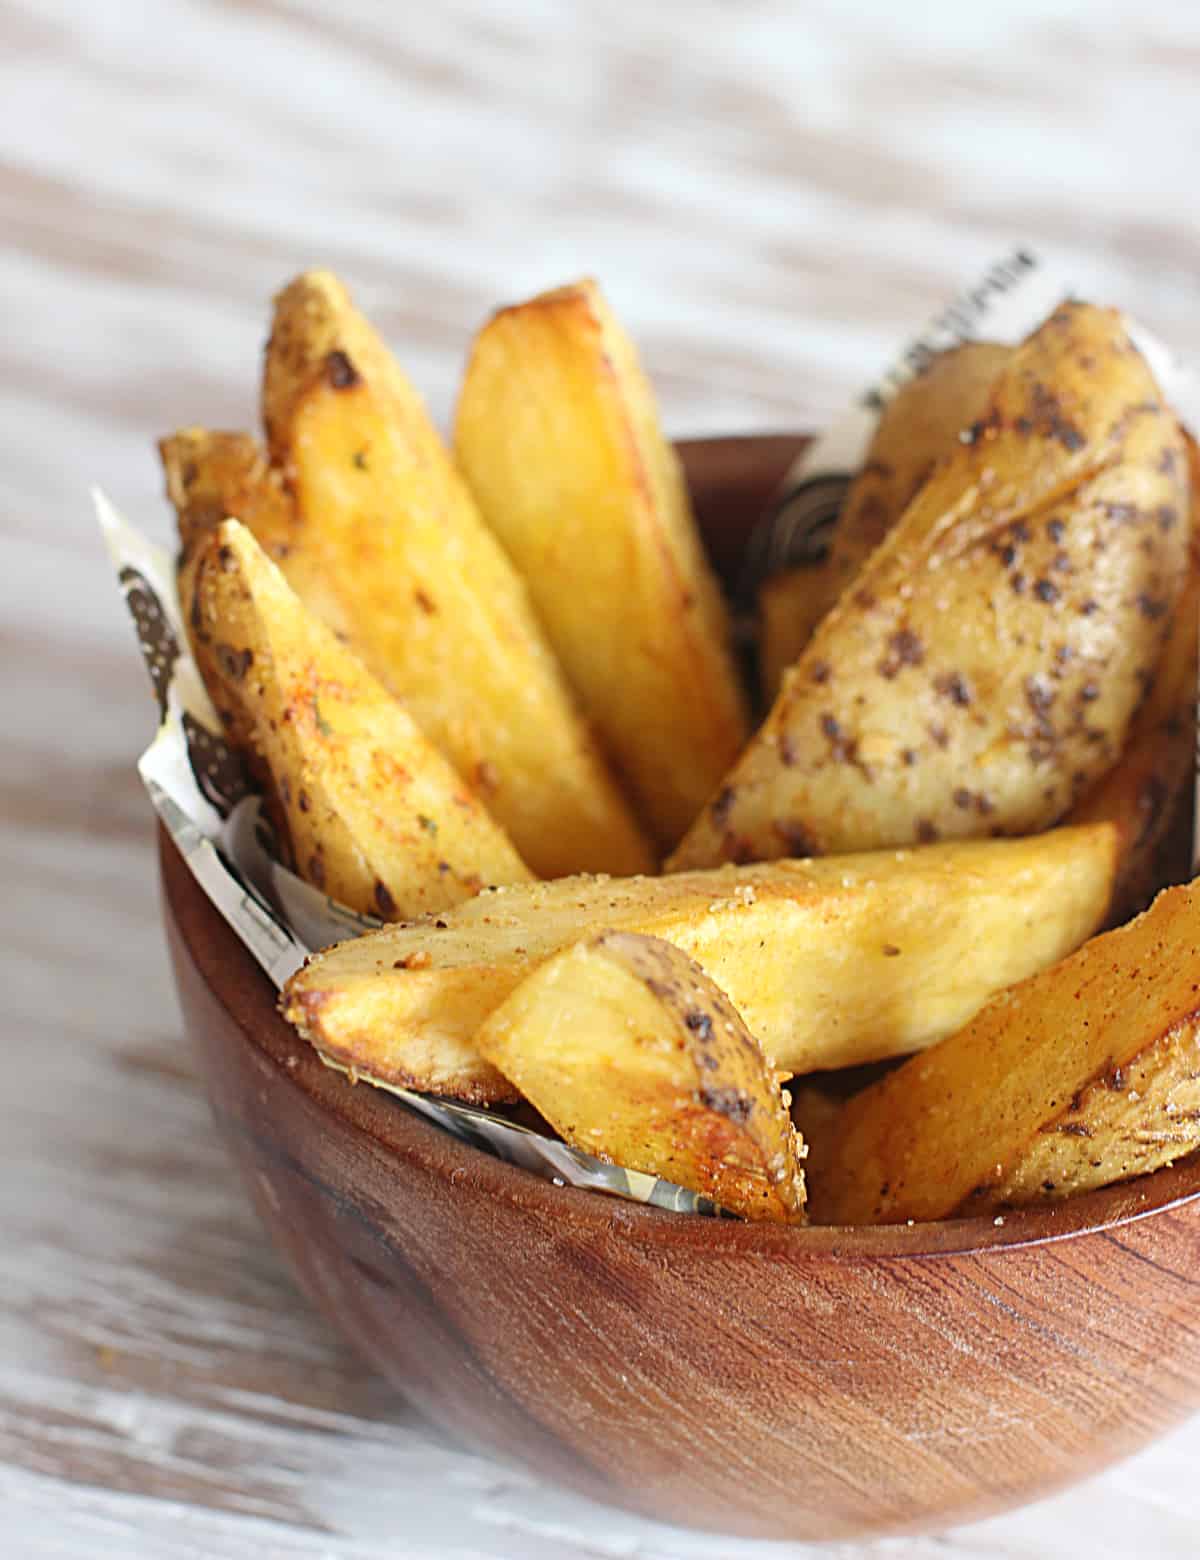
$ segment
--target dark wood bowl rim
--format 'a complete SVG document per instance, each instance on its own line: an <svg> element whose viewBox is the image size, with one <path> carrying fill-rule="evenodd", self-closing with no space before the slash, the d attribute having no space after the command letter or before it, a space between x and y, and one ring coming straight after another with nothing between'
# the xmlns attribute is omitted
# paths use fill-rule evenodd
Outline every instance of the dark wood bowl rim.
<svg viewBox="0 0 1200 1560"><path fill-rule="evenodd" d="M459 1140L410 1110L400 1099L362 1083L355 1085L320 1061L277 1012L271 983L191 875L162 826L158 829L164 907L201 976L248 1043L265 1055L287 1084L303 1091L321 1108L392 1155L454 1180L463 1195L481 1194L515 1204L550 1219L559 1211L573 1223L611 1232L618 1226L641 1243L683 1245L726 1257L735 1252L783 1258L833 1256L850 1261L936 1257L1024 1247L1104 1232L1200 1198L1200 1160L1186 1161L1131 1181L1047 1205L989 1216L902 1225L859 1227L814 1226L791 1228L677 1214L582 1189L555 1185ZM680 442L697 447L797 446L793 435L746 436Z"/></svg>

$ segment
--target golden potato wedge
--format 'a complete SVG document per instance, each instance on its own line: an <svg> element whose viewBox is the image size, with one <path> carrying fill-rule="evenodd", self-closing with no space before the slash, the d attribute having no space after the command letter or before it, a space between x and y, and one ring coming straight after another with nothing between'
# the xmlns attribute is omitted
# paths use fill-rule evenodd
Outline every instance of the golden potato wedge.
<svg viewBox="0 0 1200 1560"><path fill-rule="evenodd" d="M486 520L521 572L567 676L654 836L664 849L674 846L748 737L747 715L730 648L728 616L700 543L679 461L662 434L652 393L629 340L594 282L587 279L498 312L476 337L460 394L454 437L456 456Z"/></svg>
<svg viewBox="0 0 1200 1560"><path fill-rule="evenodd" d="M191 427L160 439L158 446L169 499L176 512L182 552L185 556L226 518L238 518L277 562L295 531L294 505L279 472L271 470L257 441L250 434Z"/></svg>
<svg viewBox="0 0 1200 1560"><path fill-rule="evenodd" d="M1164 891L1149 910L1125 926L1091 940L1069 958L996 997L963 1029L846 1103L835 1128L824 1125L808 1177L811 1214L818 1222L848 1224L937 1219L1081 1191L1157 1168L1200 1146L1200 887L1194 884Z"/></svg>
<svg viewBox="0 0 1200 1560"><path fill-rule="evenodd" d="M803 1151L788 1114L789 1100L762 1049L725 995L684 952L660 939L611 930L557 954L532 972L492 1014L475 1038L480 1051L571 1145L623 1167L659 1176L702 1195L745 1218L788 1223L804 1223Z"/></svg>
<svg viewBox="0 0 1200 1560"><path fill-rule="evenodd" d="M270 558L284 570L288 582L308 607L343 639L350 638L351 625L329 583L320 559L311 550L298 546L299 526L295 503L279 470L270 466L258 441L246 432L214 431L193 426L161 439L158 446L169 499L175 509L184 562L200 540L226 518L241 520Z"/></svg>
<svg viewBox="0 0 1200 1560"><path fill-rule="evenodd" d="M774 702L786 671L800 654L820 619L828 609L827 588L830 566L828 556L812 565L798 565L768 577L759 588L757 600L757 623L759 684L766 703Z"/></svg>
<svg viewBox="0 0 1200 1560"><path fill-rule="evenodd" d="M282 1011L315 1046L365 1073L422 1087L420 1070L444 1044L470 1088L485 1087L466 1061L474 1034L521 980L564 948L607 929L653 934L684 950L725 991L765 1049L787 1071L805 1072L905 1054L955 1030L997 990L1060 958L1105 920L1117 865L1115 829L1102 823L1086 829L1060 829L1037 839L980 842L640 879L579 878L500 889L444 914L346 942L312 959L284 989ZM443 1092L453 1092L444 1066L438 1067Z"/></svg>
<svg viewBox="0 0 1200 1560"><path fill-rule="evenodd" d="M857 850L930 839L1035 832L1059 819L1116 760L1182 587L1187 563L1188 497L1180 432L1117 313L1078 304L1063 306L1012 356L972 434L933 475L815 633L760 731L673 855L671 870L779 856Z"/></svg>
<svg viewBox="0 0 1200 1560"><path fill-rule="evenodd" d="M650 868L654 857L573 700L514 567L485 525L411 385L335 277L311 272L292 283L278 298L264 374L264 413L273 458L286 473L298 507L295 537L281 565L303 594L315 572L323 590L312 606L340 630L379 680L403 702L421 729L481 797L535 872L550 876L586 869L631 872Z"/></svg>
<svg viewBox="0 0 1200 1560"><path fill-rule="evenodd" d="M1191 810L1196 771L1196 711L1200 653L1200 570L1193 563L1149 692L1131 724L1125 750L1117 763L1070 813L1066 822L1079 825L1109 820L1119 830L1119 866L1111 917L1116 924L1143 908L1172 871L1178 873L1179 863L1163 857L1175 845L1174 826L1182 809Z"/></svg>
<svg viewBox="0 0 1200 1560"><path fill-rule="evenodd" d="M276 811L283 818L296 868L306 879L351 909L392 919L448 908L489 885L532 878L510 842L397 702L302 604L244 525L226 520L197 542L184 571L185 611L190 635L219 671L213 702L237 709L270 779Z"/></svg>
<svg viewBox="0 0 1200 1560"><path fill-rule="evenodd" d="M916 378L901 387L885 406L862 469L848 493L832 535L830 552L831 574L826 602L827 611L853 580L931 476L936 465L953 454L963 436L985 414L992 388L1013 357L1014 347L983 341L965 343L936 355Z"/></svg>
<svg viewBox="0 0 1200 1560"><path fill-rule="evenodd" d="M818 564L791 570L764 583L760 596L762 682L768 699L776 698L785 670L798 658L816 628L931 475L935 463L951 454L959 435L984 412L990 389L1011 356L1012 347L982 341L965 343L936 355L919 375L902 386L885 405L861 469L850 489L832 533L829 554Z"/></svg>

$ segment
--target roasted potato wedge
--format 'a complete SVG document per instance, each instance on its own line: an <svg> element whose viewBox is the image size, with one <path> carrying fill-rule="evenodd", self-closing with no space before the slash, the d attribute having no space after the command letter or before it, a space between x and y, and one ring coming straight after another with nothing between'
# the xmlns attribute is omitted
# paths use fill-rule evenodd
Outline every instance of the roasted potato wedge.
<svg viewBox="0 0 1200 1560"><path fill-rule="evenodd" d="M773 702L779 691L785 673L800 654L820 619L828 609L826 598L830 564L828 555L812 565L797 565L767 578L759 588L757 602L757 629L759 684L766 703Z"/></svg>
<svg viewBox="0 0 1200 1560"><path fill-rule="evenodd" d="M802 1151L788 1113L789 1100L763 1051L725 995L694 962L675 946L653 937L610 930L561 952L534 970L492 1014L475 1038L481 1054L505 1075L569 1144L623 1167L663 1177L748 1218L787 1223L804 1223Z"/></svg>
<svg viewBox="0 0 1200 1560"><path fill-rule="evenodd" d="M521 572L567 676L654 836L664 849L674 846L748 737L747 714L731 653L725 605L702 551L679 461L662 434L652 393L631 344L593 281L582 281L498 312L476 337L460 394L455 427L455 454L486 520Z"/></svg>
<svg viewBox="0 0 1200 1560"><path fill-rule="evenodd" d="M282 1011L317 1048L374 1076L429 1088L421 1072L443 1045L452 1053L463 1087L482 1092L489 1072L468 1065L473 1036L520 981L560 950L607 929L646 933L681 947L725 991L765 1049L789 1073L837 1067L911 1052L955 1030L995 992L1079 946L1106 918L1117 864L1115 829L1104 823L1085 829L1061 829L1032 840L988 841L651 878L577 878L497 890L441 916L359 938L318 955L287 984ZM441 1092L458 1092L447 1066L438 1065Z"/></svg>
<svg viewBox="0 0 1200 1560"><path fill-rule="evenodd" d="M1183 594L1173 616L1170 633L1156 669L1154 682L1131 726L1124 754L1065 821L1078 825L1110 820L1120 833L1119 867L1111 918L1115 924L1141 909L1180 864L1163 857L1174 844L1174 826L1183 807L1190 809L1196 770L1196 713L1200 635L1200 569L1193 565Z"/></svg>
<svg viewBox="0 0 1200 1560"><path fill-rule="evenodd" d="M847 1102L835 1124L821 1126L808 1178L812 1217L822 1223L852 1224L935 1219L1068 1195L1157 1168L1200 1146L1200 885L1165 890L1143 916L1086 944L1069 958L996 997L963 1029Z"/></svg>
<svg viewBox="0 0 1200 1560"><path fill-rule="evenodd" d="M785 670L799 657L820 620L826 615L931 475L935 463L951 454L959 435L983 413L991 388L1014 349L992 342L969 342L935 355L920 374L900 388L885 405L862 468L850 488L832 534L829 554L819 564L790 570L764 583L759 598L762 684L770 701L777 696Z"/></svg>
<svg viewBox="0 0 1200 1560"><path fill-rule="evenodd" d="M282 817L297 870L310 882L350 908L390 919L446 909L490 885L532 878L511 843L398 703L303 605L244 525L225 520L196 543L183 572L185 614L192 641L217 672L213 702L235 711L268 773L277 814Z"/></svg>
<svg viewBox="0 0 1200 1560"><path fill-rule="evenodd" d="M316 574L322 591L312 604L347 640L503 825L533 870L547 877L585 869L627 872L649 869L654 857L570 693L515 569L483 521L411 385L337 280L319 271L300 277L279 295L264 369L264 413L273 459L286 474L297 505L294 535L281 565L303 594Z"/></svg>
<svg viewBox="0 0 1200 1560"><path fill-rule="evenodd" d="M1163 641L1186 574L1189 506L1182 437L1118 313L1078 304L1063 306L1014 354L996 382L986 414L928 481L795 663L765 724L672 856L671 870L782 856L858 850L950 837L1030 833L1054 823L1114 764Z"/></svg>
<svg viewBox="0 0 1200 1560"><path fill-rule="evenodd" d="M158 447L164 471L168 497L176 512L183 561L224 518L240 519L266 553L283 570L289 584L309 609L346 642L351 636L352 625L330 584L317 549L299 546L300 528L295 503L279 469L271 467L259 442L246 432L216 431L193 427L161 439Z"/></svg>

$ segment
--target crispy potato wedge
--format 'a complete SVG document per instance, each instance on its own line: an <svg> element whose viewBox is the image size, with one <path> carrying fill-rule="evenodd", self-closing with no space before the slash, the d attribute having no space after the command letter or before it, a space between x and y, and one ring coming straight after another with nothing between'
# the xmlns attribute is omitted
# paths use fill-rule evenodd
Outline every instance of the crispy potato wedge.
<svg viewBox="0 0 1200 1560"><path fill-rule="evenodd" d="M1119 866L1111 917L1116 924L1141 909L1180 865L1166 854L1175 846L1174 826L1183 807L1190 809L1196 770L1196 710L1200 652L1200 568L1193 564L1148 694L1134 718L1122 757L1065 820L1073 825L1109 821L1120 831Z"/></svg>
<svg viewBox="0 0 1200 1560"><path fill-rule="evenodd" d="M673 945L652 937L612 930L578 944L543 963L494 1011L475 1039L481 1054L506 1076L569 1144L622 1167L663 1177L747 1218L786 1223L804 1223L803 1151L788 1114L789 1101L760 1046L726 996L693 961Z"/></svg>
<svg viewBox="0 0 1200 1560"><path fill-rule="evenodd" d="M757 600L757 626L759 682L765 702L772 703L779 691L785 673L800 654L820 619L828 609L826 598L830 559L826 557L811 565L799 565L770 576L759 588Z"/></svg>
<svg viewBox="0 0 1200 1560"><path fill-rule="evenodd" d="M729 643L728 616L700 543L679 461L663 436L651 390L631 345L594 282L589 279L498 312L477 336L462 385L455 424L455 452L485 519L522 573L566 675L656 839L664 849L674 846L748 737L747 714Z"/></svg>
<svg viewBox="0 0 1200 1560"><path fill-rule="evenodd" d="M300 528L295 503L279 469L270 466L259 442L246 432L214 431L193 426L161 439L158 446L169 499L176 511L183 561L224 518L240 519L269 557L282 568L290 585L308 607L343 639L348 641L352 626L330 584L317 551L299 545Z"/></svg>
<svg viewBox="0 0 1200 1560"><path fill-rule="evenodd" d="M287 476L296 500L297 524L283 567L303 594L316 573L322 590L312 605L339 630L383 684L404 703L421 729L486 803L536 873L551 876L585 869L630 872L649 869L654 857L570 693L517 573L484 522L411 385L335 277L310 272L279 295L264 374L264 413L272 456Z"/></svg>
<svg viewBox="0 0 1200 1560"><path fill-rule="evenodd" d="M818 629L755 739L691 829L669 864L671 870L709 866L721 861L857 850L938 838L1031 833L1059 819L1116 760L1186 576L1189 505L1181 434L1117 313L1077 304L1063 306L1012 356L971 436L939 467Z"/></svg>
<svg viewBox="0 0 1200 1560"><path fill-rule="evenodd" d="M323 624L309 613L247 529L237 521L224 521L197 543L184 571L185 610L190 636L219 674L213 702L236 710L269 774L277 814L283 817L296 869L310 882L352 909L390 919L448 908L491 884L527 881L532 877L507 838L402 708Z"/></svg>
<svg viewBox="0 0 1200 1560"><path fill-rule="evenodd" d="M776 698L786 669L798 658L821 619L826 615L928 479L937 461L950 455L959 435L983 413L991 387L1011 356L1013 348L992 342L967 342L936 355L919 375L902 386L885 405L861 470L850 488L832 534L829 554L818 565L796 568L765 582L759 596L762 680L768 700Z"/></svg>
<svg viewBox="0 0 1200 1560"><path fill-rule="evenodd" d="M963 1029L846 1103L834 1128L821 1126L808 1179L812 1217L819 1222L845 1224L926 1220L1067 1195L1158 1168L1200 1146L1200 885L1164 890L1147 912L1125 926L1091 940L1069 958L996 997Z"/></svg>
<svg viewBox="0 0 1200 1560"><path fill-rule="evenodd" d="M282 1011L315 1046L364 1073L425 1088L421 1069L444 1048L462 1072L451 1082L449 1065L437 1065L441 1091L484 1090L488 1075L469 1065L474 1034L521 980L560 950L609 928L665 938L693 958L727 994L768 1053L790 1073L838 1067L914 1051L955 1030L997 990L1063 956L1104 922L1117 866L1115 829L1102 823L1086 829L1061 829L1032 840L988 841L651 878L577 878L497 890L442 915L346 942L313 958L284 988Z"/></svg>

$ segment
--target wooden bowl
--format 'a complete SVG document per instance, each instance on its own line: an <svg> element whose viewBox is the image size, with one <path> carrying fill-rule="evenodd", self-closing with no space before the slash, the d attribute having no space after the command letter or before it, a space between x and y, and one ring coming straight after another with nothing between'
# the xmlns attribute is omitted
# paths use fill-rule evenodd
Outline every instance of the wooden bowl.
<svg viewBox="0 0 1200 1560"><path fill-rule="evenodd" d="M982 1516L1051 1492L1129 1453L1200 1404L1200 1170L1189 1164L1037 1212L903 1228L784 1229L676 1215L548 1183L462 1144L385 1095L328 1071L277 1015L272 987L162 838L165 917L186 1027L201 1059L215 1114L266 1226L309 1296L378 1369L435 1422L477 1450L519 1462L594 1497L666 1520L754 1536L823 1539L929 1529ZM750 523L801 441L776 438L702 441L682 448L713 555L729 570Z"/></svg>

